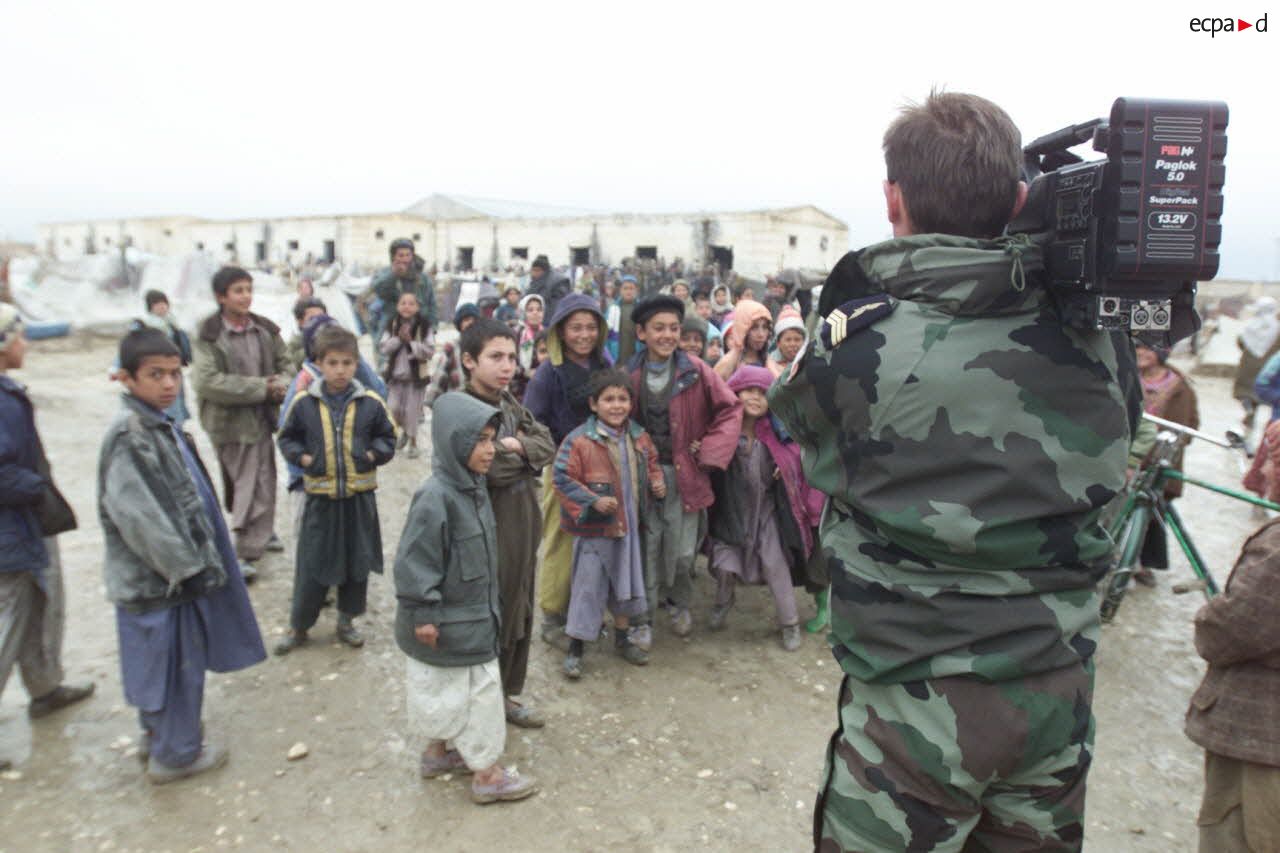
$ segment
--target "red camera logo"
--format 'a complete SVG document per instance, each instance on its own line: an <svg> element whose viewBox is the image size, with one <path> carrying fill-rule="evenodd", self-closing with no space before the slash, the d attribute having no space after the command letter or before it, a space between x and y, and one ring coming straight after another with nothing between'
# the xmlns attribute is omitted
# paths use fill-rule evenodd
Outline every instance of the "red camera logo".
<svg viewBox="0 0 1280 853"><path fill-rule="evenodd" d="M1250 29L1260 33L1267 32L1268 24L1267 13L1252 23L1242 18L1198 18L1194 17L1190 19L1190 31L1208 33L1213 37L1220 33L1243 32Z"/></svg>

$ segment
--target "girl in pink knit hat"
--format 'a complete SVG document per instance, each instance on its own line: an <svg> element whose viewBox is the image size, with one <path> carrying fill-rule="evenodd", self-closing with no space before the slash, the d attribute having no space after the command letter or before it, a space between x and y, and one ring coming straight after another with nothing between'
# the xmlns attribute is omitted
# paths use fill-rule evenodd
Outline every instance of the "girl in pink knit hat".
<svg viewBox="0 0 1280 853"><path fill-rule="evenodd" d="M766 365L775 377L781 376L785 369L795 358L806 342L807 338L804 322L798 310L790 305L786 305L779 312L774 330L774 350Z"/></svg>

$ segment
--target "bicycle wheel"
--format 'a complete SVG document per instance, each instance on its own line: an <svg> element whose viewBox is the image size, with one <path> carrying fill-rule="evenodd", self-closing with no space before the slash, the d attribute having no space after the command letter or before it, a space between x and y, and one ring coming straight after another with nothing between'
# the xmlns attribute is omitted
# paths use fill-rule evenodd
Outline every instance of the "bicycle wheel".
<svg viewBox="0 0 1280 853"><path fill-rule="evenodd" d="M1122 545L1119 559L1108 575L1100 609L1101 622L1108 623L1113 620L1128 587L1146 535L1148 524L1152 521L1150 507L1145 504L1135 505L1124 528L1125 532L1121 540Z"/></svg>

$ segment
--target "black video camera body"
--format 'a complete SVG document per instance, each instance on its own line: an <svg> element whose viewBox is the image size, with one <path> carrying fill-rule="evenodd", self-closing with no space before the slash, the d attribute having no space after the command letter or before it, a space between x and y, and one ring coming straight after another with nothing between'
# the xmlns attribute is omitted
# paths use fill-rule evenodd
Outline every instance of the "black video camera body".
<svg viewBox="0 0 1280 853"><path fill-rule="evenodd" d="M1200 328L1194 305L1197 282L1210 280L1218 273L1228 110L1223 102L1117 98L1108 122L1098 119L1063 129L1033 141L1024 150L1024 174L1030 185L1026 205L1008 227L1008 233L1028 233L1043 243L1047 276L1064 322L1074 327L1132 332L1153 344L1169 346ZM1087 162L1067 150L1089 140L1106 158Z"/></svg>

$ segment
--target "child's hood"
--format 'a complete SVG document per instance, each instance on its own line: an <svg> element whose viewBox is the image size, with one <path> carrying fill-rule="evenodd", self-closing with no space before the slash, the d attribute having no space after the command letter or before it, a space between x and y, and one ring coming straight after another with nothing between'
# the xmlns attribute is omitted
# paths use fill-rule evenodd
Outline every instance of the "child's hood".
<svg viewBox="0 0 1280 853"><path fill-rule="evenodd" d="M570 315L579 311L589 311L596 317L600 332L596 344L595 352L598 356L603 353L608 332L604 316L597 301L588 295L580 293L572 293L560 300L557 304L555 313L548 325L556 331L548 335L547 342L549 359L553 365L561 365L564 360L564 353L559 333L559 326Z"/></svg>
<svg viewBox="0 0 1280 853"><path fill-rule="evenodd" d="M545 312L545 301L541 295L536 293L530 293L523 296L520 300L518 305L518 309L522 318L527 307L530 302L534 301L538 302Z"/></svg>
<svg viewBox="0 0 1280 853"><path fill-rule="evenodd" d="M438 398L432 408L433 473L445 479L453 485L467 490L483 483L483 477L473 472L467 467L467 463L484 427L493 422L500 414L498 409L466 393L460 392L449 392Z"/></svg>
<svg viewBox="0 0 1280 853"><path fill-rule="evenodd" d="M755 322L761 319L769 320L772 324L772 315L769 309L761 303L751 300L739 300L734 309L732 316L732 325L726 332L726 345L731 349L742 348L745 336Z"/></svg>

